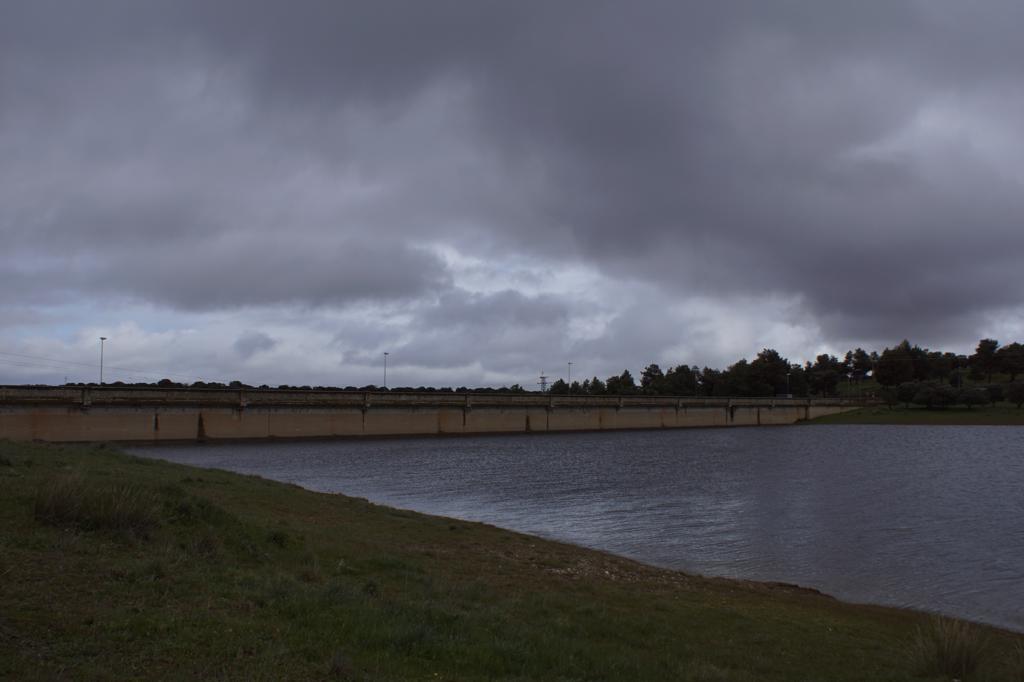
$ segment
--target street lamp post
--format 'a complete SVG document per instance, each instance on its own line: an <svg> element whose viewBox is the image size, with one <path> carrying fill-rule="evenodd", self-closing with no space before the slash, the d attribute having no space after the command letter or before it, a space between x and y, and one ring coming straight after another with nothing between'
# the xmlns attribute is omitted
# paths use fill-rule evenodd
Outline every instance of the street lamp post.
<svg viewBox="0 0 1024 682"><path fill-rule="evenodd" d="M792 397L791 386L790 380L791 372L787 372L786 377L787 375L787 397Z"/></svg>
<svg viewBox="0 0 1024 682"><path fill-rule="evenodd" d="M101 343L100 362L99 383L102 387L103 383L103 373L104 351L104 343L107 337L103 336L99 337Z"/></svg>
<svg viewBox="0 0 1024 682"><path fill-rule="evenodd" d="M383 352L384 360L384 379L383 386L386 390L387 386L387 363L389 352Z"/></svg>
<svg viewBox="0 0 1024 682"><path fill-rule="evenodd" d="M568 364L567 394L571 394L571 386L572 382L571 377L571 371L573 362L569 361Z"/></svg>

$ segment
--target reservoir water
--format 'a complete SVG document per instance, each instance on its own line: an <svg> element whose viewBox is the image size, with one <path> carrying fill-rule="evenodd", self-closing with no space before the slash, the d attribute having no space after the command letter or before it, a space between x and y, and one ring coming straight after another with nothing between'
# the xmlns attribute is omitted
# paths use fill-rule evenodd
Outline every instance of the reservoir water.
<svg viewBox="0 0 1024 682"><path fill-rule="evenodd" d="M134 448L137 454L199 466L225 469L293 483L317 491L342 493L401 508L473 520L608 551L653 564L698 574L795 583L850 600L936 611L1024 631L1024 430L1013 427L849 426L803 425L791 427L737 428L505 436L188 445Z"/></svg>

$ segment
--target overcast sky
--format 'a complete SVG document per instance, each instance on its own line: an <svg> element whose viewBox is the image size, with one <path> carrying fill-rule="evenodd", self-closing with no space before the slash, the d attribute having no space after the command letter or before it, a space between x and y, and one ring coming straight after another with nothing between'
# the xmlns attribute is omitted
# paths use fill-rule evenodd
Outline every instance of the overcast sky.
<svg viewBox="0 0 1024 682"><path fill-rule="evenodd" d="M770 346L796 362L858 346L881 349L907 337L925 347L969 351L981 336L1024 341L1024 39L1024 5L1016 0L742 1L402 1L6 0L0 8L0 383L95 380L100 336L106 336L107 381L159 378L335 385L381 383L383 352L389 352L389 385L529 385L539 373L605 376L651 363L723 366Z"/></svg>

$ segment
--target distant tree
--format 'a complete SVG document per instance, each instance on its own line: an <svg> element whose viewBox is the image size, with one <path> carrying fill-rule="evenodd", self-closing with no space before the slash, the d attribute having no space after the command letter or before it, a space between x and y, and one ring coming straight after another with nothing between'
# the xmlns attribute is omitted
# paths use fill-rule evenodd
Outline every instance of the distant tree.
<svg viewBox="0 0 1024 682"><path fill-rule="evenodd" d="M914 374L914 380L919 382L928 381L932 376L933 372L929 353L927 349L915 345L910 348L910 356Z"/></svg>
<svg viewBox="0 0 1024 682"><path fill-rule="evenodd" d="M569 386L563 379L559 378L549 386L548 392L555 395L566 395L569 391Z"/></svg>
<svg viewBox="0 0 1024 682"><path fill-rule="evenodd" d="M806 363L805 368L809 388L812 394L827 395L834 395L839 382L845 374L845 363L840 361L834 356L826 354L817 355L815 364Z"/></svg>
<svg viewBox="0 0 1024 682"><path fill-rule="evenodd" d="M804 397L808 397L810 394L808 375L804 368L799 365L795 364L791 366L789 379L790 389L790 393L795 396Z"/></svg>
<svg viewBox="0 0 1024 682"><path fill-rule="evenodd" d="M1019 374L1024 373L1024 345L1018 342L1014 342L1000 348L996 352L996 357L998 370L1009 375L1009 381L1014 382Z"/></svg>
<svg viewBox="0 0 1024 682"><path fill-rule="evenodd" d="M608 394L613 395L622 395L635 394L638 390L634 379L631 373L626 368L621 375L608 378L606 382L606 386Z"/></svg>
<svg viewBox="0 0 1024 682"><path fill-rule="evenodd" d="M575 395L580 395L584 394L582 386L579 381L573 381L569 389L570 394Z"/></svg>
<svg viewBox="0 0 1024 682"><path fill-rule="evenodd" d="M516 394L526 393L526 391L520 384L516 383L511 386L507 390L511 393L518 393Z"/></svg>
<svg viewBox="0 0 1024 682"><path fill-rule="evenodd" d="M771 391L771 386L766 383L759 385L750 365L746 359L741 359L722 372L720 379L715 385L713 395L717 397L735 396L748 397L768 395Z"/></svg>
<svg viewBox="0 0 1024 682"><path fill-rule="evenodd" d="M952 355L952 371L949 380L949 384L959 389L963 388L964 374L970 364L967 356L949 353L948 355Z"/></svg>
<svg viewBox="0 0 1024 682"><path fill-rule="evenodd" d="M641 375L640 385L645 393L660 393L664 377L664 374L659 365L653 363L645 367Z"/></svg>
<svg viewBox="0 0 1024 682"><path fill-rule="evenodd" d="M873 362L871 356L863 349L859 347L848 353L851 378L855 381L860 382L864 381L869 373L873 370Z"/></svg>
<svg viewBox="0 0 1024 682"><path fill-rule="evenodd" d="M992 339L982 339L979 343L974 354L970 358L970 363L973 371L978 375L984 376L988 382L991 382L992 374L999 369L999 361L997 357L997 350L999 346L999 341Z"/></svg>
<svg viewBox="0 0 1024 682"><path fill-rule="evenodd" d="M787 393L787 375L790 371L790 362L773 349L764 348L750 364L750 396L773 396Z"/></svg>
<svg viewBox="0 0 1024 682"><path fill-rule="evenodd" d="M590 395L600 396L607 394L607 388L604 382L595 376L588 382L584 382L586 388L586 392Z"/></svg>
<svg viewBox="0 0 1024 682"><path fill-rule="evenodd" d="M881 386L895 386L912 381L914 376L913 350L908 341L904 340L894 348L885 348L874 367L874 377Z"/></svg>
<svg viewBox="0 0 1024 682"><path fill-rule="evenodd" d="M699 394L706 397L712 396L716 394L716 385L721 382L722 372L705 366L700 372L698 382Z"/></svg>
<svg viewBox="0 0 1024 682"><path fill-rule="evenodd" d="M695 368L691 369L690 367L684 364L669 369L665 375L662 384L664 387L664 393L679 396L692 396L697 394L698 390L699 371Z"/></svg>
<svg viewBox="0 0 1024 682"><path fill-rule="evenodd" d="M1004 398L1004 384L993 384L986 387L985 390L989 396L990 401L994 404L1003 400Z"/></svg>
<svg viewBox="0 0 1024 682"><path fill-rule="evenodd" d="M943 382L947 381L954 367L955 355L951 353L945 353L938 351L932 351L927 353L929 369L929 379Z"/></svg>
<svg viewBox="0 0 1024 682"><path fill-rule="evenodd" d="M1021 406L1024 405L1024 383L1016 383L1016 382L1007 385L1004 392L1005 394L1005 399L1010 402L1016 404L1017 409L1021 409Z"/></svg>

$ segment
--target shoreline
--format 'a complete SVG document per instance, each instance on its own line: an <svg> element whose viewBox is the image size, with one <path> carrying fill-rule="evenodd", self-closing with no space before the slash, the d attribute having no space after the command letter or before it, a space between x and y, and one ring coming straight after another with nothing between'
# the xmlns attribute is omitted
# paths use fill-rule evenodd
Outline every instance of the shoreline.
<svg viewBox="0 0 1024 682"><path fill-rule="evenodd" d="M968 613L942 610L941 605L934 607L925 604L911 605L875 600L869 595L835 594L824 584L794 582L783 576L763 578L687 571L684 567L667 562L652 561L638 554L620 553L613 549L578 542L572 538L504 525L484 515L477 518L442 515L428 510L394 505L386 500L358 497L374 504L401 512L418 514L467 523L479 523L498 530L521 534L535 538L539 541L564 544L586 551L600 552L623 560L635 562L653 569L678 572L699 579L733 581L746 584L761 584L817 594L846 604L908 610L913 612L959 619L1013 633L1024 634L1024 626L1000 619L996 615L989 618ZM174 443L145 444L129 448L128 452L170 463L175 461L161 459L160 450L166 447L177 448L192 447L188 444ZM311 493L350 496L345 490L317 490L262 474L252 474L267 480L289 485L295 485ZM486 437L531 436L570 437L574 433L548 432L547 433L481 434ZM245 441L209 442L195 446L248 445L258 448L257 442ZM422 439L432 440L443 437L431 434L426 436L410 435L393 437L397 440ZM250 475L228 469L217 469L226 473ZM472 434L458 434L456 439L473 438ZM287 443L299 443L308 439L295 439ZM667 429L646 429L645 432L662 431ZM327 440L353 441L348 438ZM833 574L841 579L843 574ZM392 437L379 437L387 440ZM621 430L614 433L625 433Z"/></svg>
<svg viewBox="0 0 1024 682"><path fill-rule="evenodd" d="M0 677L38 678L60 671L77 678L108 678L113 672L134 676L323 677L332 670L350 669L347 679L421 679L435 670L440 679L548 678L782 680L909 679L915 675L906 647L931 617L912 610L842 601L814 589L789 584L692 575L598 550L478 523L422 514L261 478L124 454L113 448L0 444L0 529L5 551L0 554ZM56 522L40 512L41 495L53 490L58 512L66 485L80 486L76 499L90 501L97 491L121 491L125 501L118 516L89 515L88 503L75 503ZM979 623L971 627L992 640L996 654L1024 645L1021 633ZM153 503L132 517L130 500Z"/></svg>
<svg viewBox="0 0 1024 682"><path fill-rule="evenodd" d="M891 408L880 406L867 407L840 414L820 417L800 423L809 425L832 424L899 425L932 426L1024 426L1024 409L1001 404L997 406L969 408L956 407L944 409L929 409L921 407L906 407L902 405Z"/></svg>

